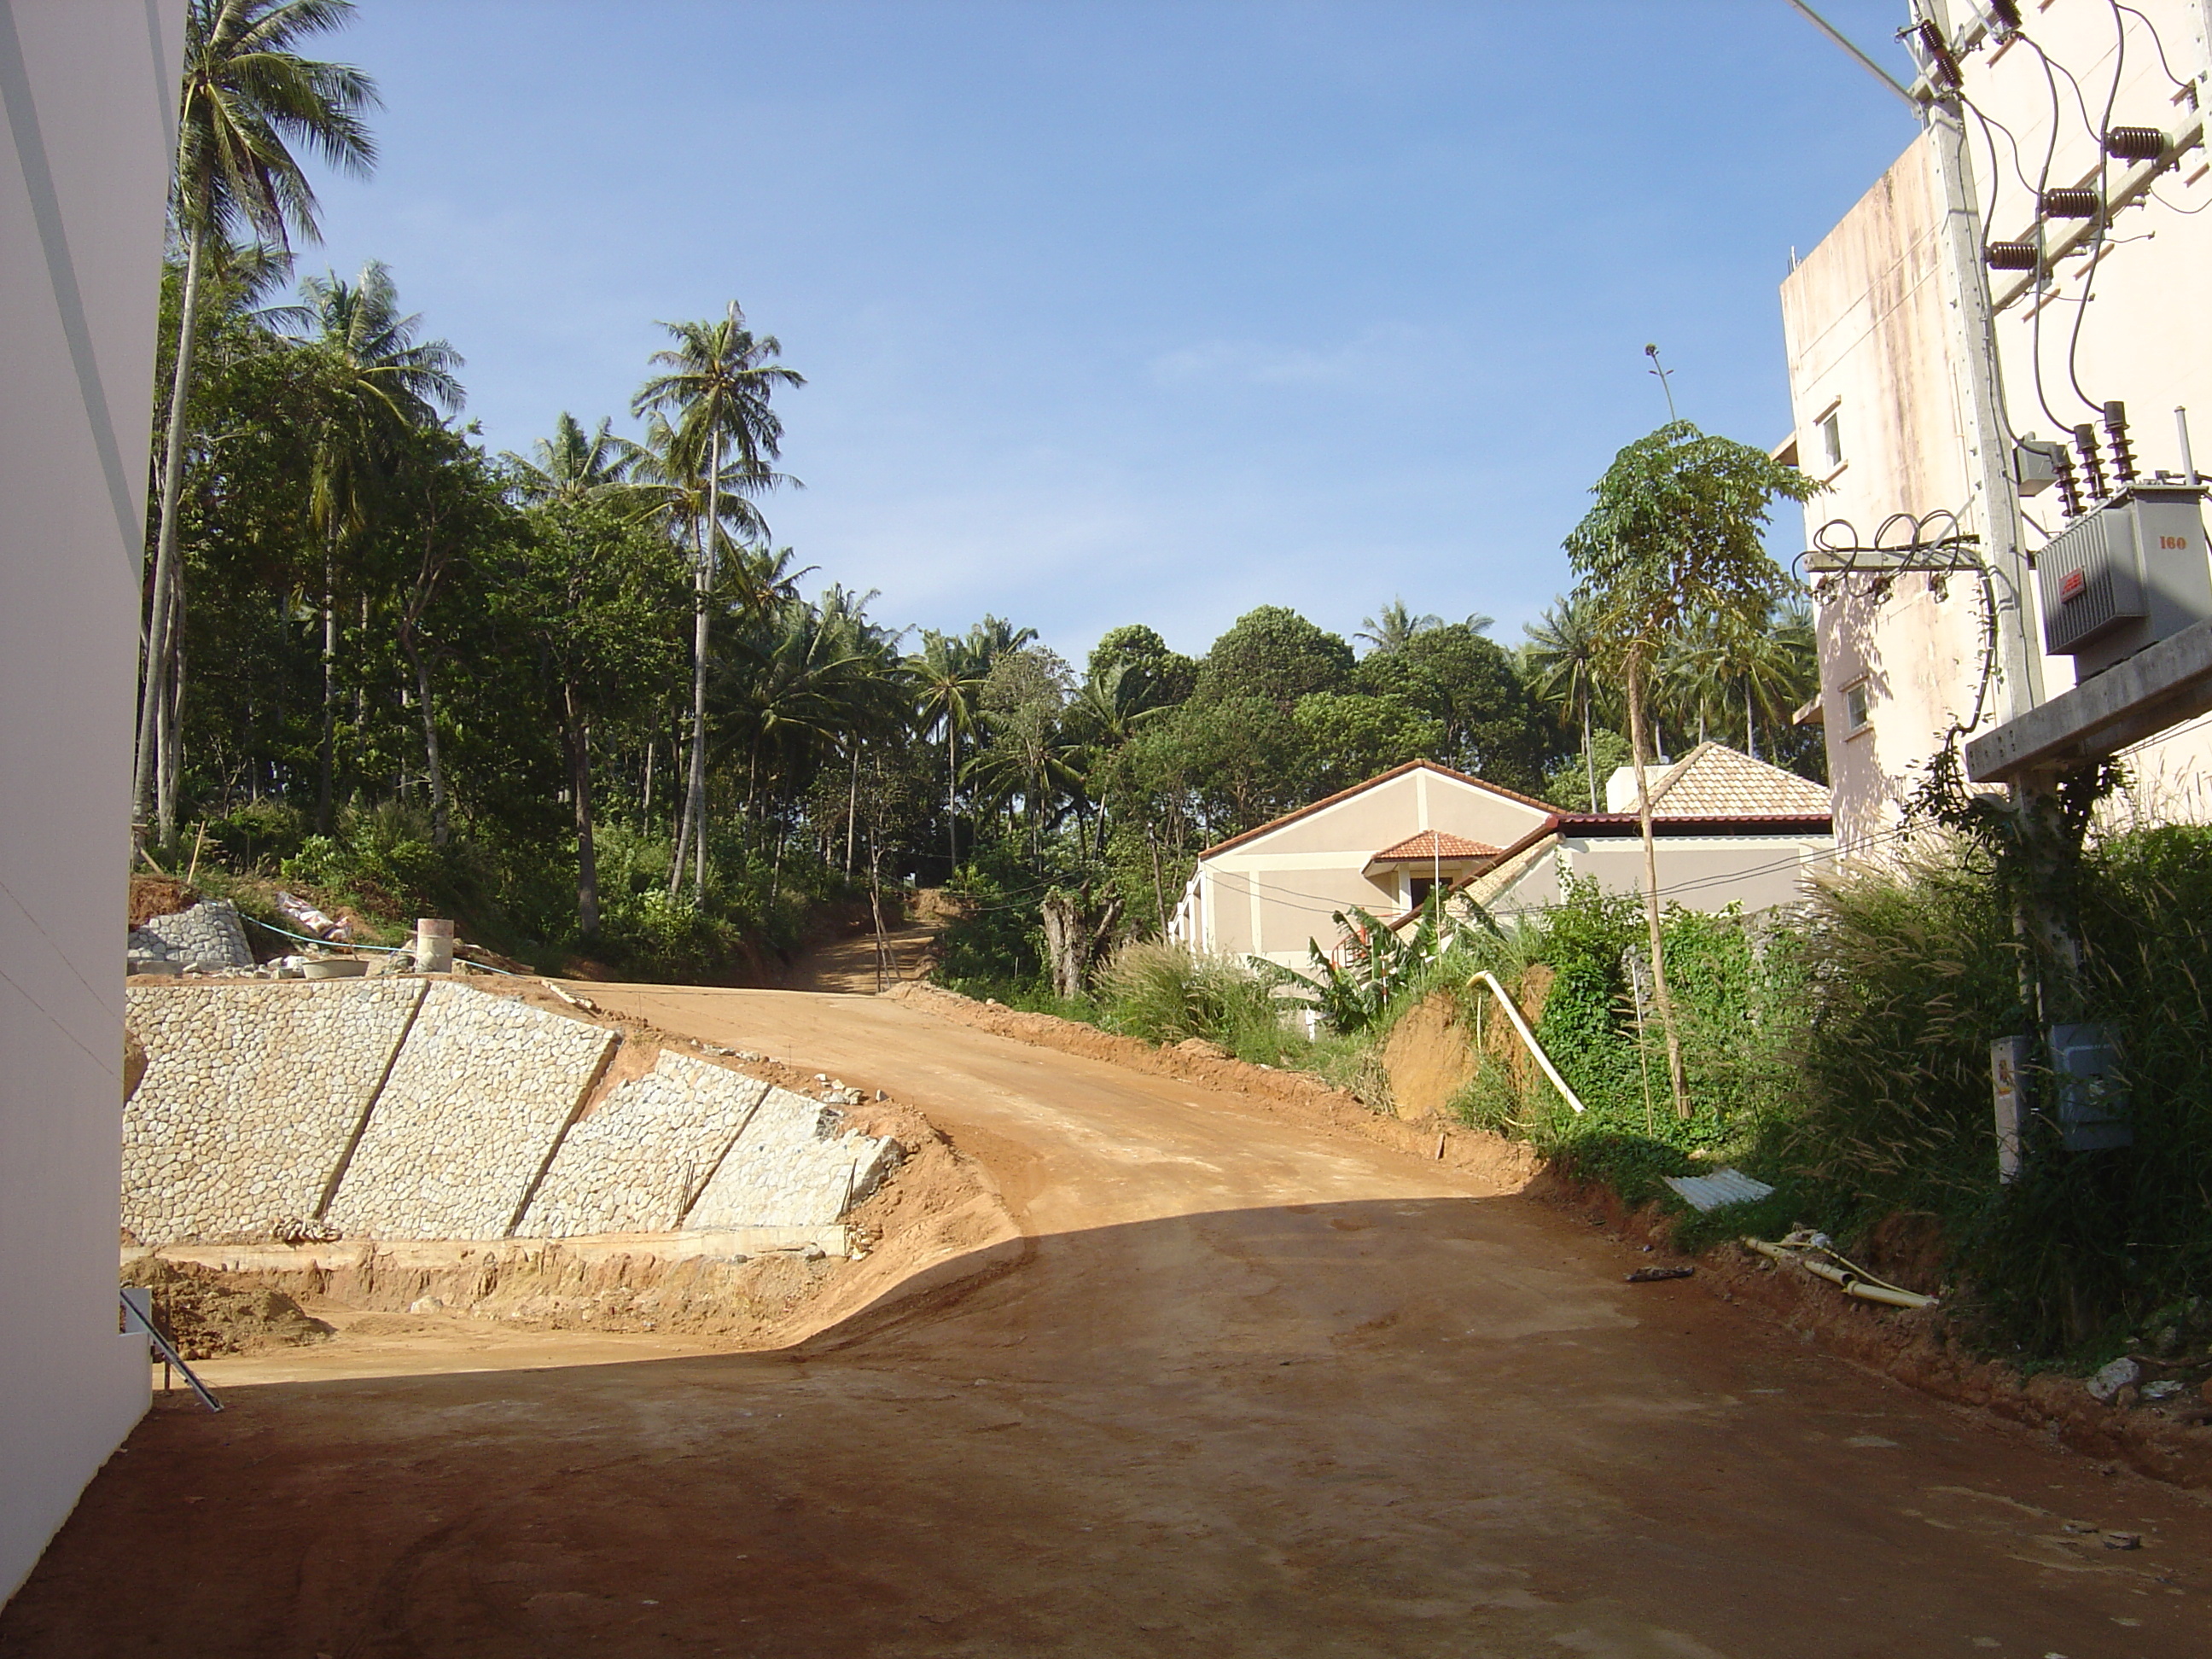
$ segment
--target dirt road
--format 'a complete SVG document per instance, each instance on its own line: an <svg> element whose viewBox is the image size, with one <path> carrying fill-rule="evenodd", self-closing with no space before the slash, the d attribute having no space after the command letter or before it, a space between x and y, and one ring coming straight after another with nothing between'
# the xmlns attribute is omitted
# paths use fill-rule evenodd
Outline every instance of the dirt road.
<svg viewBox="0 0 2212 1659"><path fill-rule="evenodd" d="M1375 1146L1322 1137L1178 1083L1017 1044L879 1000L595 987L602 1000L668 1028L803 1061L921 1106L995 1173L1029 1239L1015 1261L952 1299L861 1316L789 1352L234 1389L225 1417L157 1412L101 1477L0 1628L4 1655L538 1656L1649 1656L1778 1659L1976 1653L2141 1659L2212 1650L2212 1517L2184 1494L2026 1442L1844 1367L1690 1284L1623 1285L1634 1258L1580 1222ZM2137 1549L2106 1548L2103 1531L2139 1534Z"/></svg>

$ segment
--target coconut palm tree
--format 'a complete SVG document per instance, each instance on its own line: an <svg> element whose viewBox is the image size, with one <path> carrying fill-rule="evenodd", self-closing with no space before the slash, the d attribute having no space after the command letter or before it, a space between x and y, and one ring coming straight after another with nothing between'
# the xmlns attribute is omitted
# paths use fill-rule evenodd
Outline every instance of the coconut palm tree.
<svg viewBox="0 0 2212 1659"><path fill-rule="evenodd" d="M1400 649L1417 635L1427 629L1443 626L1443 617L1431 614L1414 615L1400 597L1395 597L1381 609L1380 616L1366 617L1355 638L1368 641L1376 651L1387 653Z"/></svg>
<svg viewBox="0 0 2212 1659"><path fill-rule="evenodd" d="M534 506L553 501L574 502L604 498L610 493L634 488L629 476L635 463L634 447L611 434L610 419L604 418L588 434L573 415L564 410L556 418L552 436L534 441L534 459L527 460L508 451L501 455L514 477L514 493L525 505Z"/></svg>
<svg viewBox="0 0 2212 1659"><path fill-rule="evenodd" d="M1774 609L1747 642L1735 665L1741 684L1748 754L1759 757L1757 725L1762 717L1771 726L1788 720L1819 689L1818 653L1812 609L1802 595L1793 595Z"/></svg>
<svg viewBox="0 0 2212 1659"><path fill-rule="evenodd" d="M1380 616L1364 618L1362 628L1353 637L1369 641L1377 652L1389 653L1401 648L1419 634L1449 625L1443 617L1431 613L1413 615L1401 597L1395 597L1381 610ZM1494 618L1480 613L1471 613L1463 622L1470 632L1480 634L1494 624Z"/></svg>
<svg viewBox="0 0 2212 1659"><path fill-rule="evenodd" d="M371 260L352 283L331 276L304 281L300 292L313 330L301 347L310 364L318 411L312 442L309 513L323 543L323 708L317 815L318 833L328 834L331 813L335 738L337 641L334 599L340 552L367 526L398 433L404 428L432 425L462 404L464 393L453 373L464 361L446 341L419 339L420 315L402 315L387 268Z"/></svg>
<svg viewBox="0 0 2212 1659"><path fill-rule="evenodd" d="M947 793L945 799L949 870L957 870L957 811L958 751L961 735L975 729L979 697L987 670L979 665L968 639L924 629L921 651L906 658L906 669L915 690L918 725L923 731L941 730L945 745Z"/></svg>
<svg viewBox="0 0 2212 1659"><path fill-rule="evenodd" d="M1590 811L1600 811L1600 798L1595 769L1592 716L1598 645L1589 600L1570 594L1543 612L1537 621L1526 625L1524 655L1538 696L1554 707L1571 711L1581 725Z"/></svg>
<svg viewBox="0 0 2212 1659"><path fill-rule="evenodd" d="M647 380L633 399L633 414L667 416L665 455L671 474L703 480L706 506L698 520L695 597L693 731L684 831L693 842L696 890L704 888L708 597L713 587L726 451L732 452L745 477L764 489L775 476L768 465L779 455L782 426L771 404L777 389L805 385L803 376L776 362L782 349L774 336L751 334L734 300L721 320L661 324L677 343L651 359L662 372ZM672 890L682 874L680 861L672 875Z"/></svg>
<svg viewBox="0 0 2212 1659"><path fill-rule="evenodd" d="M283 248L293 236L315 240L317 203L293 147L345 171L364 173L374 161L375 146L360 117L378 104L373 81L356 69L302 58L293 48L343 23L354 9L350 0L188 0L176 163L170 205L172 234L183 246L185 270L164 441L152 586L148 613L133 801L134 825L142 838L158 770L156 748L178 613L179 502L185 433L201 304L209 267L229 249L237 232ZM166 842L175 836L173 793L161 815L160 835Z"/></svg>

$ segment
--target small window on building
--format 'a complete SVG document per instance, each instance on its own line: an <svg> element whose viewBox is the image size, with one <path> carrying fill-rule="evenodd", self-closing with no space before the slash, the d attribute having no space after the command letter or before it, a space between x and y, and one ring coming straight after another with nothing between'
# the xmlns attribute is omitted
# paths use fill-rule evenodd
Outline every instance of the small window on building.
<svg viewBox="0 0 2212 1659"><path fill-rule="evenodd" d="M1870 724L1870 695L1867 683L1862 680L1847 688L1844 694L1845 708L1847 735L1867 729Z"/></svg>
<svg viewBox="0 0 2212 1659"><path fill-rule="evenodd" d="M1832 410L1819 422L1819 429L1821 451L1826 470L1831 472L1842 466L1844 458L1840 427L1840 408Z"/></svg>
<svg viewBox="0 0 2212 1659"><path fill-rule="evenodd" d="M1437 884L1433 877L1412 877L1409 881L1409 909L1418 910L1424 906Z"/></svg>

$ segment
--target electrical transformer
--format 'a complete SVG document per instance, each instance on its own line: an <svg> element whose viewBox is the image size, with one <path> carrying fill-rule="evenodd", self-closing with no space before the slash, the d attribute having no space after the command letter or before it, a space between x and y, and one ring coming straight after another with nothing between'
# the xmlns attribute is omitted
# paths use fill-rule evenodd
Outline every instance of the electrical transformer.
<svg viewBox="0 0 2212 1659"><path fill-rule="evenodd" d="M2136 480L2074 522L2041 549L2036 560L2046 649L2075 658L2077 678L2084 680L2197 623L2212 618L2212 576L2202 511L2206 487L2178 482Z"/></svg>

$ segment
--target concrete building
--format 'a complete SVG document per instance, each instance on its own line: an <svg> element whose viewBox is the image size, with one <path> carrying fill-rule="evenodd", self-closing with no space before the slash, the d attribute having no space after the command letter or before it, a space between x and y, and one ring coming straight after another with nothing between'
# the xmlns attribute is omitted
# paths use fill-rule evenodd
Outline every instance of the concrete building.
<svg viewBox="0 0 2212 1659"><path fill-rule="evenodd" d="M1334 915L1358 907L1389 922L1407 921L1438 883L1465 889L1495 913L1513 914L1558 902L1571 879L1593 880L1608 891L1642 891L1645 872L1634 812L1573 813L1425 761L1415 761L1216 846L1203 854L1169 928L1169 936L1203 952L1260 956L1285 966L1304 967L1314 946L1330 952L1340 944ZM1762 908L1802 898L1805 881L1832 855L1826 792L1815 784L1711 742L1674 764L1650 769L1662 897L1696 909Z"/></svg>
<svg viewBox="0 0 2212 1659"><path fill-rule="evenodd" d="M2026 37L1979 33L1980 8L1948 6L1969 112L1966 155L1980 219L1970 243L2036 243L2057 258L2046 284L2032 270L1988 270L2001 368L1997 421L2014 435L2062 438L2112 398L2125 402L2144 473L2183 467L2175 407L2198 410L2200 441L2212 445L2212 309L2203 302L2212 253L2212 200L2199 109L2212 103L2207 0L2138 0L2134 16L2100 0L2022 0ZM1901 540L1907 526L1892 515L1955 514L1966 533L1986 530L1976 480L1975 401L1935 141L1923 132L1785 281L1781 291L1795 431L1779 452L1830 485L1806 510L1808 546L1832 520L1847 523L1831 540ZM1903 805L1954 725L1984 732L1999 719L1998 688L1987 683L1981 584L1970 574L1830 576L1816 582L1822 694L1807 715L1824 725L1838 840L1847 853L1878 850L1901 821ZM2135 810L2166 818L2212 818L2212 729L2196 722L2130 751ZM2166 139L2172 166L2115 161L2089 129L2111 102L2110 126L2146 128ZM2112 211L2101 234L2078 197L2038 217L2042 191L2087 191L2109 201L2147 173L2156 177L2148 192ZM2019 535L2030 555L2063 526L2056 489L2025 496ZM2027 599L2043 685L2022 707L2073 685L2072 659L2045 655L2033 595Z"/></svg>
<svg viewBox="0 0 2212 1659"><path fill-rule="evenodd" d="M0 0L0 1593L12 1594L94 1474L147 1407L146 1339L119 1334L117 1297L125 906L137 641L160 264L182 51L183 0Z"/></svg>
<svg viewBox="0 0 2212 1659"><path fill-rule="evenodd" d="M1328 951L1337 944L1334 914L1356 907L1388 918L1419 905L1435 883L1474 876L1555 815L1550 805L1425 761L1414 761L1214 846L1203 854L1169 927L1168 936L1203 952L1260 956L1285 966L1304 967L1315 941Z"/></svg>
<svg viewBox="0 0 2212 1659"><path fill-rule="evenodd" d="M1828 793L1819 785L1710 741L1673 764L1647 771L1654 820L1657 889L1662 902L1710 912L1735 905L1753 912L1800 901L1810 883L1832 863L1834 849ZM1643 892L1646 878L1633 769L1624 768L1608 779L1607 813L1559 813L1467 884L1470 896L1497 917L1516 915L1559 902L1572 882L1594 883L1607 893Z"/></svg>

